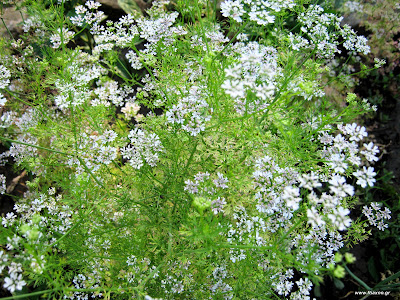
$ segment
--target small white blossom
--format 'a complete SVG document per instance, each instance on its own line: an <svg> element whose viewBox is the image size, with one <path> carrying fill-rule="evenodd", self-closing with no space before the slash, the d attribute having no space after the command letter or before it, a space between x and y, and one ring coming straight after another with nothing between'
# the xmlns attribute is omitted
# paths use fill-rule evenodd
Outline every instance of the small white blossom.
<svg viewBox="0 0 400 300"><path fill-rule="evenodd" d="M6 191L6 179L5 175L1 174L0 175L0 194L4 194Z"/></svg>
<svg viewBox="0 0 400 300"><path fill-rule="evenodd" d="M286 205L294 210L296 210L300 207L299 206L300 201L301 201L299 188L290 186L286 186L284 189L282 197L285 201L286 199Z"/></svg>
<svg viewBox="0 0 400 300"><path fill-rule="evenodd" d="M309 223L310 223L312 227L320 227L324 225L326 223L322 219L315 207L310 208L312 209L307 209L308 224Z"/></svg>
<svg viewBox="0 0 400 300"><path fill-rule="evenodd" d="M136 129L130 131L129 136L131 144L121 149L122 156L129 161L132 167L136 169L140 169L143 165L143 161L147 162L152 167L156 166L159 159L159 153L163 152L164 148L157 134L153 133L149 133L146 131L138 128L134 128Z"/></svg>
<svg viewBox="0 0 400 300"><path fill-rule="evenodd" d="M56 33L50 36L50 40L52 44L52 47L56 49L60 47L61 45L65 45L74 37L75 33L65 28L60 29L62 30L58 29L57 28Z"/></svg>
<svg viewBox="0 0 400 300"><path fill-rule="evenodd" d="M233 19L238 22L242 22L242 18L241 18L245 12L243 5L240 0L229 0L221 3L221 11L223 16L225 17L229 17Z"/></svg>
<svg viewBox="0 0 400 300"><path fill-rule="evenodd" d="M384 59L374 58L374 63L375 63L374 67L377 68L379 68L386 64L386 60Z"/></svg>
<svg viewBox="0 0 400 300"><path fill-rule="evenodd" d="M330 185L330 190L337 196L342 197L346 197L347 195L352 196L354 195L354 187L350 185L345 183L346 179L340 175L334 174L329 181Z"/></svg>
<svg viewBox="0 0 400 300"><path fill-rule="evenodd" d="M359 152L364 155L366 159L370 162L374 162L378 161L378 157L376 157L376 154L379 153L379 150L377 146L375 146L373 142L366 144L364 142L363 147L364 145L365 149Z"/></svg>
<svg viewBox="0 0 400 300"><path fill-rule="evenodd" d="M12 293L13 293L17 290L22 290L23 286L27 285L26 284L26 283L22 278L22 274L14 273L12 273L11 272L10 277L5 277L3 287Z"/></svg>
<svg viewBox="0 0 400 300"><path fill-rule="evenodd" d="M373 167L368 167L367 169L364 165L363 170L359 170L353 173L354 177L355 175L357 179L357 184L364 188L368 186L372 187L376 181L374 177L375 177L376 174Z"/></svg>
<svg viewBox="0 0 400 300"><path fill-rule="evenodd" d="M342 231L349 227L351 223L351 219L347 216L350 212L351 211L342 207L338 207L337 210L335 207L332 212L333 213L328 214L328 217L331 221L333 226L337 227L339 231Z"/></svg>

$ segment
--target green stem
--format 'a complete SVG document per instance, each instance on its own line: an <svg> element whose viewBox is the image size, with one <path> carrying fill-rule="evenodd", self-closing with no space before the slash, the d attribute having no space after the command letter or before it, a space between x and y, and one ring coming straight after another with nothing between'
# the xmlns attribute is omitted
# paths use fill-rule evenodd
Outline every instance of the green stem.
<svg viewBox="0 0 400 300"><path fill-rule="evenodd" d="M371 288L363 281L353 273L351 272L349 268L345 265L344 267L347 272L348 272L350 276L366 289L369 291L372 291L372 288Z"/></svg>
<svg viewBox="0 0 400 300"><path fill-rule="evenodd" d="M396 279L400 277L400 271L396 273L383 280L374 287L374 289L380 287L385 284Z"/></svg>
<svg viewBox="0 0 400 300"><path fill-rule="evenodd" d="M196 151L198 145L198 141L196 139L196 142L192 150L189 158L185 167L184 166L183 174L186 174L187 170L189 168L189 164L190 166L192 159L193 161L194 154Z"/></svg>
<svg viewBox="0 0 400 300"><path fill-rule="evenodd" d="M0 136L0 139L6 141L18 144L20 144L36 148L59 154L69 156L73 155L71 154L55 150L52 149L39 146L30 144L15 140Z"/></svg>
<svg viewBox="0 0 400 300"><path fill-rule="evenodd" d="M1 298L1 300L7 300L22 299L26 299L30 297L41 295L48 293L54 292L58 290L54 289L50 289L52 290L46 290L30 293L28 294L16 295L8 297Z"/></svg>
<svg viewBox="0 0 400 300"><path fill-rule="evenodd" d="M0 17L4 26L6 29L8 33L13 40L15 40L15 39L7 26L4 21L3 17Z"/></svg>

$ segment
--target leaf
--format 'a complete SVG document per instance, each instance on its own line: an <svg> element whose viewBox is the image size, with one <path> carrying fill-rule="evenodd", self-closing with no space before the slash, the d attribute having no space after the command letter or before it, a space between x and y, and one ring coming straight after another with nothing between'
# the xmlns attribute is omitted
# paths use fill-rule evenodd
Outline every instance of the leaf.
<svg viewBox="0 0 400 300"><path fill-rule="evenodd" d="M375 262L373 257L371 257L368 261L368 268L369 272L373 278L376 282L379 281L379 276L376 269Z"/></svg>
<svg viewBox="0 0 400 300"><path fill-rule="evenodd" d="M319 285L316 285L314 289L314 296L318 297L322 297L322 295L321 290Z"/></svg>
<svg viewBox="0 0 400 300"><path fill-rule="evenodd" d="M345 287L344 283L340 280L336 278L334 278L334 283L335 287L341 290L342 289Z"/></svg>
<svg viewBox="0 0 400 300"><path fill-rule="evenodd" d="M138 13L141 15L143 15L141 9L135 0L118 0L118 3L119 5L126 13L134 15Z"/></svg>
<svg viewBox="0 0 400 300"><path fill-rule="evenodd" d="M396 279L400 277L400 271L390 276L383 280L374 287L377 287L382 286L387 283ZM396 284L398 284L397 282Z"/></svg>

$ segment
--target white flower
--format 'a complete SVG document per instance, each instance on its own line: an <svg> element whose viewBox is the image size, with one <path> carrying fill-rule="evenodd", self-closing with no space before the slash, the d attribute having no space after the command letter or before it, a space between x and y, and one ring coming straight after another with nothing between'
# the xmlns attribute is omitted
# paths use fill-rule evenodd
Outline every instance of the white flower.
<svg viewBox="0 0 400 300"><path fill-rule="evenodd" d="M310 208L312 209L307 209L308 224L309 223L310 223L312 227L320 227L324 225L326 223L322 219L315 207Z"/></svg>
<svg viewBox="0 0 400 300"><path fill-rule="evenodd" d="M380 220L376 226L379 230L384 231L387 227L388 229L388 224L384 223L382 219L381 222Z"/></svg>
<svg viewBox="0 0 400 300"><path fill-rule="evenodd" d="M225 184L229 182L227 178L225 178L222 174L218 172L217 174L218 178L219 179L214 179L213 181L216 187L219 187L224 189L228 188L227 184Z"/></svg>
<svg viewBox="0 0 400 300"><path fill-rule="evenodd" d="M256 12L251 12L248 14L250 18L250 20L257 22L257 24L262 25L266 25L270 23L274 23L275 19L275 17L271 15L266 11L258 11Z"/></svg>
<svg viewBox="0 0 400 300"><path fill-rule="evenodd" d="M345 134L350 135L350 139L348 140L357 142L368 136L368 132L367 134L366 129L364 126L360 126L355 123L351 123L353 124L346 124L343 130Z"/></svg>
<svg viewBox="0 0 400 300"><path fill-rule="evenodd" d="M3 287L7 289L12 293L13 293L17 290L22 290L23 286L27 285L25 284L27 283L23 280L22 279L22 274L17 275L17 273L11 273L10 276L5 278Z"/></svg>
<svg viewBox="0 0 400 300"><path fill-rule="evenodd" d="M334 172L339 173L344 173L348 166L345 162L345 158L344 154L333 154L329 157L329 161L327 164L331 166Z"/></svg>
<svg viewBox="0 0 400 300"><path fill-rule="evenodd" d="M85 4L89 9L94 10L98 9L101 5L101 3L98 3L100 2L89 0L91 1L87 1Z"/></svg>
<svg viewBox="0 0 400 300"><path fill-rule="evenodd" d="M7 100L0 92L0 107L4 106L6 104Z"/></svg>
<svg viewBox="0 0 400 300"><path fill-rule="evenodd" d="M126 54L126 55L133 69L139 70L139 69L143 68L143 65L140 60L139 57L135 51L131 50Z"/></svg>
<svg viewBox="0 0 400 300"><path fill-rule="evenodd" d="M370 206L372 207L364 206L362 211L363 213L367 218L371 226L376 226L379 230L383 230L389 226L383 222L386 218L387 220L391 218L390 213L391 215L391 212L386 206L384 210L381 210L381 208L380 204L376 202L372 202Z"/></svg>
<svg viewBox="0 0 400 300"><path fill-rule="evenodd" d="M390 213L391 214L390 208L389 210L386 206L385 208L382 212L381 210L381 218L384 219L390 219L391 217Z"/></svg>
<svg viewBox="0 0 400 300"><path fill-rule="evenodd" d="M11 74L10 72L7 68L2 65L0 65L0 89L3 89L10 85L10 81Z"/></svg>
<svg viewBox="0 0 400 300"><path fill-rule="evenodd" d="M334 174L329 181L330 185L330 189L336 196L341 197L346 197L347 195L352 196L354 195L354 187L350 185L345 183L346 179L340 175Z"/></svg>
<svg viewBox="0 0 400 300"><path fill-rule="evenodd" d="M363 208L362 213L368 218L369 218L373 216L373 213L371 208L367 206L363 206Z"/></svg>
<svg viewBox="0 0 400 300"><path fill-rule="evenodd" d="M188 96L181 99L179 103L174 105L166 114L167 120L170 123L174 124L174 123L182 125L182 129L188 132L193 136L197 135L201 132L205 130L206 121L207 122L211 120L211 114L213 110L209 106L206 100L203 99L198 95L194 93L195 88L193 86L191 90L193 93Z"/></svg>
<svg viewBox="0 0 400 300"><path fill-rule="evenodd" d="M365 188L367 185L372 187L376 181L374 177L376 174L373 167L368 167L368 170L364 165L363 170L359 170L353 173L354 177L355 175L357 179L357 182L356 183L362 187Z"/></svg>
<svg viewBox="0 0 400 300"><path fill-rule="evenodd" d="M221 8L221 12L224 17L230 17L236 21L238 22L242 22L242 16L245 12L244 8L243 10L243 5L240 0L236 0L232 1L233 0L229 0L222 2L220 6Z"/></svg>
<svg viewBox="0 0 400 300"><path fill-rule="evenodd" d="M299 289L300 294L304 296L305 295L309 295L313 285L311 281L307 278L302 278L298 281L296 281L296 283L300 290Z"/></svg>
<svg viewBox="0 0 400 300"><path fill-rule="evenodd" d="M300 192L298 187L286 186L284 189L282 197L282 199L286 200L286 205L294 210L296 210L299 208L299 204L301 200L300 196Z"/></svg>
<svg viewBox="0 0 400 300"><path fill-rule="evenodd" d="M366 144L364 142L363 147L364 145L365 149L359 152L364 155L366 159L370 162L374 162L378 161L378 157L376 157L376 154L379 153L379 150L377 146L375 146L373 142Z"/></svg>
<svg viewBox="0 0 400 300"><path fill-rule="evenodd" d="M62 30L58 29L57 28L56 33L50 36L50 40L52 43L52 47L56 49L60 47L62 43L64 45L65 45L74 37L75 33L71 31L69 31L65 28L60 29Z"/></svg>
<svg viewBox="0 0 400 300"><path fill-rule="evenodd" d="M138 113L141 107L140 106L140 105L135 102L133 103L129 102L128 101L122 109L121 107L121 112L124 113L125 117L128 119L132 117L135 117Z"/></svg>
<svg viewBox="0 0 400 300"><path fill-rule="evenodd" d="M224 206L228 203L225 200L225 198L218 197L217 200L212 201L211 204L211 209L215 215L216 214L223 212L223 210Z"/></svg>
<svg viewBox="0 0 400 300"><path fill-rule="evenodd" d="M159 159L158 154L164 151L164 148L158 136L154 133L148 133L141 129L137 128L130 131L129 137L132 144L122 148L121 151L123 157L128 160L132 167L136 169L140 169L143 165L143 160L147 162L150 166L155 167Z"/></svg>
<svg viewBox="0 0 400 300"><path fill-rule="evenodd" d="M308 188L306 189L313 190L313 188L321 187L322 185L319 181L319 177L313 172L309 173L311 174L301 174L298 178L300 188L301 187Z"/></svg>
<svg viewBox="0 0 400 300"><path fill-rule="evenodd" d="M347 216L350 212L349 210L342 207L338 207L337 209L333 209L332 213L327 215L329 216L328 217L331 221L333 226L337 227L339 229L338 230L342 231L349 227L351 223L351 219Z"/></svg>
<svg viewBox="0 0 400 300"><path fill-rule="evenodd" d="M0 195L5 193L6 191L6 177L2 174L0 174Z"/></svg>

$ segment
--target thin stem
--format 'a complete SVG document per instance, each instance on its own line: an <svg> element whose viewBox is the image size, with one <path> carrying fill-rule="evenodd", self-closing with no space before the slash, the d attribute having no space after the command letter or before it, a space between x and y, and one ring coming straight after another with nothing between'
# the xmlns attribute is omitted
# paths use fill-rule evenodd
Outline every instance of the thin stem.
<svg viewBox="0 0 400 300"><path fill-rule="evenodd" d="M347 272L348 272L350 276L366 289L369 291L370 291L373 289L370 287L363 281L352 272L351 272L349 268L345 265L344 267Z"/></svg>
<svg viewBox="0 0 400 300"><path fill-rule="evenodd" d="M56 289L51 289L47 290L44 290L31 293L28 294L16 295L8 297L1 298L1 300L7 300L22 299L26 299L30 297L36 296L49 293L59 291Z"/></svg>
<svg viewBox="0 0 400 300"><path fill-rule="evenodd" d="M225 46L217 55L213 57L212 62L214 62L214 60L224 53L224 52L233 42L236 38L244 29L250 21L249 20L243 24L236 33L233 37Z"/></svg>
<svg viewBox="0 0 400 300"><path fill-rule="evenodd" d="M15 140L0 136L0 139L6 141L18 144L20 144L32 147L39 149L45 150L51 152L60 154L68 156L72 156L72 154L67 153L59 151L44 147L31 144L26 143L16 140Z"/></svg>
<svg viewBox="0 0 400 300"><path fill-rule="evenodd" d="M0 17L4 26L6 29L8 33L13 40L15 40L15 39L9 29L5 23L4 19L2 18L4 17Z"/></svg>

